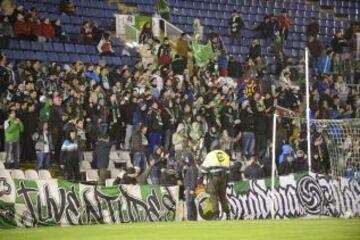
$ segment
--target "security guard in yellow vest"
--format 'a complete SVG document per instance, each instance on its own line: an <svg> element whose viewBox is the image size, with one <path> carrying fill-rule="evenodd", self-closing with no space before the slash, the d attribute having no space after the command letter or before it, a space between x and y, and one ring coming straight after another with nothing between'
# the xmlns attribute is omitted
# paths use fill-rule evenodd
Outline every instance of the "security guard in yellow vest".
<svg viewBox="0 0 360 240"><path fill-rule="evenodd" d="M203 175L207 176L208 181L206 187L206 192L210 194L210 201L212 205L213 211L213 219L219 219L219 201L223 211L226 215L226 219L230 219L230 214L228 202L226 197L227 181L229 173L230 163L230 159L228 155L224 151L220 150L213 150L207 154L205 159L201 165L200 169L202 174Z"/></svg>

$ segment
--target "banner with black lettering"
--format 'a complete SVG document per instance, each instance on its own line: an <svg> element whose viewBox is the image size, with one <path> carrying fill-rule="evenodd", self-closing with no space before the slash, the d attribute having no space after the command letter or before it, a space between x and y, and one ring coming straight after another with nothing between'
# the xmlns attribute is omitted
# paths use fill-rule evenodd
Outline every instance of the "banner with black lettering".
<svg viewBox="0 0 360 240"><path fill-rule="evenodd" d="M294 175L282 176L275 179L275 187L273 192L271 186L271 178L259 180L237 182L228 184L227 193L227 197L230 209L231 219L264 219L272 217L272 204L274 204L274 214L275 218L282 218L301 217L319 215L337 217L349 217L360 216L360 186L357 181L346 178L331 179L325 175L313 174L292 174ZM208 195L205 191L199 192L195 200L198 211L198 220L208 220L212 218L212 206ZM221 212L221 216L224 220L227 217Z"/></svg>
<svg viewBox="0 0 360 240"><path fill-rule="evenodd" d="M174 221L178 199L178 187L163 187L146 185L142 186L136 185L119 185L111 187L95 186L73 183L63 180L22 180L7 178L0 178L0 228L9 227L32 227L46 225L72 225L138 222L159 221Z"/></svg>

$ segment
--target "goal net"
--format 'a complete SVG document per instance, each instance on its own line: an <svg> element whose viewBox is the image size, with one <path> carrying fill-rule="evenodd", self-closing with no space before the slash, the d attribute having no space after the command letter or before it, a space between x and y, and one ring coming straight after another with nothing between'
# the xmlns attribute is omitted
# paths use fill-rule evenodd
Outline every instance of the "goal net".
<svg viewBox="0 0 360 240"><path fill-rule="evenodd" d="M342 176L359 179L360 161L360 119L344 119L340 120L315 120L317 132L321 134L324 138L327 148L329 154L331 174L334 176Z"/></svg>
<svg viewBox="0 0 360 240"><path fill-rule="evenodd" d="M327 174L336 177L346 177L360 180L360 119L323 120L311 119L311 155L308 159L306 122L304 118L286 113L277 116L275 135L275 159L277 174L282 175L298 172L304 172L310 170L315 173Z"/></svg>

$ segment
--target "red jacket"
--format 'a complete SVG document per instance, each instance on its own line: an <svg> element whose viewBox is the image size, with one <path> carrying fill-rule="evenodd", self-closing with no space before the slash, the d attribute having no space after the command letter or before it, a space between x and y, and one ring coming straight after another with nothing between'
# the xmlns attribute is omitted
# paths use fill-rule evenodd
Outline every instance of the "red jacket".
<svg viewBox="0 0 360 240"><path fill-rule="evenodd" d="M17 20L14 25L14 29L15 33L17 36L22 35L27 35L27 36L31 34L31 30L28 26L27 22L21 21L19 21Z"/></svg>
<svg viewBox="0 0 360 240"><path fill-rule="evenodd" d="M53 38L55 34L53 26L50 24L41 23L40 26L40 35L46 37L48 39L49 39Z"/></svg>
<svg viewBox="0 0 360 240"><path fill-rule="evenodd" d="M279 18L279 24L281 29L288 29L290 26L290 18L286 16L281 15Z"/></svg>

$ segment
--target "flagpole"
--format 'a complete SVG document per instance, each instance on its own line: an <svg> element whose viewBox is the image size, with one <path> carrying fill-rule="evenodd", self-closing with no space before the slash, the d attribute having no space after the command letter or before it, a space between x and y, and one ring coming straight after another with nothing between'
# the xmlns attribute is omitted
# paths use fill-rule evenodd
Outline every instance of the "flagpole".
<svg viewBox="0 0 360 240"><path fill-rule="evenodd" d="M311 171L311 157L312 159L311 152L311 134L310 115L310 92L309 73L309 52L308 48L305 48L305 73L306 93L306 116L307 136L307 146L308 164L308 168L309 174Z"/></svg>
<svg viewBox="0 0 360 240"><path fill-rule="evenodd" d="M276 137L277 119L277 115L275 112L273 115L273 126L272 145L272 167L271 186L271 215L272 219L275 219L275 184L276 166Z"/></svg>

